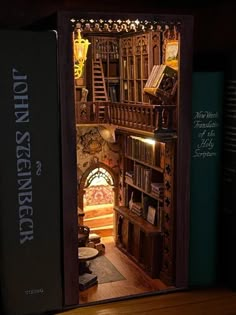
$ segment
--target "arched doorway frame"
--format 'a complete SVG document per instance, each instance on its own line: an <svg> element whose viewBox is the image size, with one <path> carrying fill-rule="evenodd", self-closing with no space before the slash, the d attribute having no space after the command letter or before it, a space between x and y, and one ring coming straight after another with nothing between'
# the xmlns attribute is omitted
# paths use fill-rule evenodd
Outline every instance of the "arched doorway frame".
<svg viewBox="0 0 236 315"><path fill-rule="evenodd" d="M89 175L94 169L99 168L97 169L101 168L105 169L110 175L112 178L114 184L113 188L114 196L114 206L118 205L118 195L119 191L118 186L119 188L118 182L119 184L118 174L115 174L115 173L110 167L105 164L101 162L97 162L90 165L83 174L81 178L80 182L78 186L78 207L83 211L84 208L83 203L85 191L86 181Z"/></svg>

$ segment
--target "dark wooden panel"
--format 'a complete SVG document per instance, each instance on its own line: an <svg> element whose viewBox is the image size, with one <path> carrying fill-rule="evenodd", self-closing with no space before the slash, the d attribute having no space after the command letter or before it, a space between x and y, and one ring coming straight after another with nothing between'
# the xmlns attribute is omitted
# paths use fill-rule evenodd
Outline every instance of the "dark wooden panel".
<svg viewBox="0 0 236 315"><path fill-rule="evenodd" d="M158 228L145 221L143 218L139 217L131 212L125 207L115 207L116 219L123 218L122 221L125 224L122 224L122 236L125 235L125 236L129 235L129 242L128 247L126 243L127 239L124 237L120 239L116 243L120 249L124 252L142 268L146 272L153 278L158 278L160 270L162 257L163 245L163 236L158 229Z"/></svg>
<svg viewBox="0 0 236 315"><path fill-rule="evenodd" d="M78 302L78 260L77 253L78 241L77 237L78 233L77 218L77 177L76 154L76 136L75 121L74 100L73 79L73 75L71 35L72 35L68 18L62 14L58 14L58 43L59 65L60 92L61 112L61 131L62 171L62 180L63 184L62 189L63 217L64 267L64 300L65 306L79 303Z"/></svg>

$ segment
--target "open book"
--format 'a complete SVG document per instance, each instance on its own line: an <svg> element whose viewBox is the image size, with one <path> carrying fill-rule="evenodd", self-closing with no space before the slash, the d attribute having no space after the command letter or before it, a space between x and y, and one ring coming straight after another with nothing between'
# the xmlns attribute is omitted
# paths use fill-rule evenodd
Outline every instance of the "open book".
<svg viewBox="0 0 236 315"><path fill-rule="evenodd" d="M175 94L177 86L177 70L174 69L166 65L162 64L163 65L154 65L147 81L144 88L144 92L154 96L158 96L158 94L168 97L172 97Z"/></svg>

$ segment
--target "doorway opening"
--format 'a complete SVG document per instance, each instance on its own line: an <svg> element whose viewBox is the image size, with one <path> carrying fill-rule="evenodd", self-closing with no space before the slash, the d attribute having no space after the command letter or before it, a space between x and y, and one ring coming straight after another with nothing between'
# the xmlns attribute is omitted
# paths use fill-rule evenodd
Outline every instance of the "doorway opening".
<svg viewBox="0 0 236 315"><path fill-rule="evenodd" d="M84 174L85 178L82 178L80 188L79 195L83 196L81 208L83 209L83 219L81 223L89 227L90 233L97 234L101 237L113 237L113 210L115 203L117 191L115 187L116 180L114 180L115 176L112 172L107 166L102 163L98 163L90 167Z"/></svg>

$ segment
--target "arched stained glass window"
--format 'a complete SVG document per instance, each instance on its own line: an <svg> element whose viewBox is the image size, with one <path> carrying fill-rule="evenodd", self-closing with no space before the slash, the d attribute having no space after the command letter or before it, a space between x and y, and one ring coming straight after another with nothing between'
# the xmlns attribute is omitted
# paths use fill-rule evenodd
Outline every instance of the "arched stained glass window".
<svg viewBox="0 0 236 315"><path fill-rule="evenodd" d="M85 188L86 188L92 185L92 186L101 185L107 185L114 186L114 183L112 178L110 174L106 169L102 168L96 168L92 170L88 176L85 183Z"/></svg>

